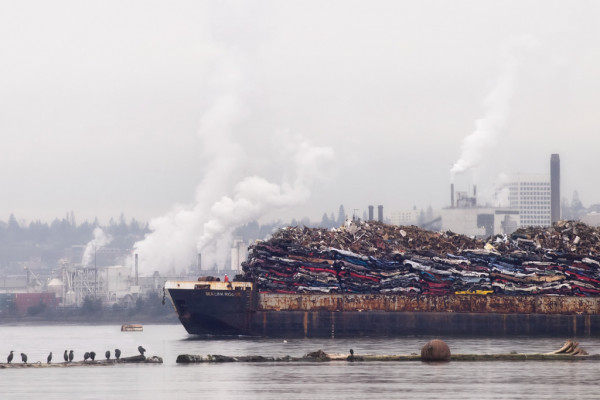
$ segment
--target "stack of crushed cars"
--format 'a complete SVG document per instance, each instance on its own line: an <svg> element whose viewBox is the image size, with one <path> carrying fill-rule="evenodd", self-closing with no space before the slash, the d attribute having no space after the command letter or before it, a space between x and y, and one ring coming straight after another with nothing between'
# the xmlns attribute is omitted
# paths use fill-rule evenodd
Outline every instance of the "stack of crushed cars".
<svg viewBox="0 0 600 400"><path fill-rule="evenodd" d="M397 226L374 222L349 221L338 229L288 227L278 230L269 240L257 242L249 247L249 258L243 265L244 275L242 279L257 282L260 291L280 293L373 293L417 295L480 294L501 293L509 295L555 295L600 296L600 231L583 223L571 221L560 221L551 227L520 229L510 235L500 235L481 240L449 232L432 232L413 226Z"/></svg>

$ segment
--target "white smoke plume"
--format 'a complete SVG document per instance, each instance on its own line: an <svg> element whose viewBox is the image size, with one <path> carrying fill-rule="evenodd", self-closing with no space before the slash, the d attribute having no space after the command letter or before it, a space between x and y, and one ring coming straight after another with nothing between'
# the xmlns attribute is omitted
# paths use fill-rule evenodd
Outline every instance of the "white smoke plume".
<svg viewBox="0 0 600 400"><path fill-rule="evenodd" d="M479 166L485 160L491 158L499 139L506 131L510 110L511 99L515 89L518 69L518 61L515 53L522 48L530 48L536 44L535 38L528 36L516 40L507 52L501 74L491 91L484 100L484 116L475 122L475 130L463 140L461 147L461 155L451 168L451 178Z"/></svg>
<svg viewBox="0 0 600 400"><path fill-rule="evenodd" d="M223 236L228 237L233 229L242 224L265 215L267 212L304 203L310 198L310 185L314 180L319 178L319 170L334 159L333 149L326 147L315 147L303 141L298 147L293 157L293 164L295 171L295 178L293 182L284 182L278 185L258 176L246 177L235 185L233 196L224 196L212 205L210 212L210 218L203 226L203 233L198 240L198 250L203 252L212 245L217 245L216 240Z"/></svg>
<svg viewBox="0 0 600 400"><path fill-rule="evenodd" d="M504 70L491 92L489 93L484 102L485 110L485 115L475 122L475 130L468 136L464 138L461 147L461 156L454 164L451 169L452 176L459 174L478 166L489 154L505 129L509 113L510 101L514 88L516 68L517 65L515 60L511 59L505 66Z"/></svg>
<svg viewBox="0 0 600 400"><path fill-rule="evenodd" d="M301 139L288 142L290 148L279 148L286 162L282 165L274 165L273 154L267 154L259 159L272 171L292 176L277 184L253 172L247 149L242 143L247 135L239 130L248 114L250 101L244 101L243 78L238 68L245 63L233 55L225 56L218 63L213 81L216 93L214 102L201 117L199 135L203 142L204 175L196 190L195 202L189 205L179 206L166 215L150 221L151 233L134 245L134 252L138 254L141 270L147 272L158 271L169 274L178 274L196 263L197 254L201 252L203 268L211 268L215 265L221 268L230 252L232 231L239 226L273 211L300 204L309 200L311 183L323 176L334 156L333 150L326 147L316 147ZM261 154L253 154L254 159Z"/></svg>
<svg viewBox="0 0 600 400"><path fill-rule="evenodd" d="M216 263L221 269L231 247L231 233L236 227L274 211L306 202L310 196L310 186L319 176L319 169L324 167L333 160L334 154L332 148L312 146L306 142L302 142L296 149L292 163L295 173L294 181L277 184L255 175L246 177L234 185L232 195L224 194L210 206L204 201L206 192L215 193L209 183L210 179L205 179L198 187L197 203L189 207L181 207L167 215L151 221L150 226L152 232L142 241L135 244L135 252L139 254L142 265L149 265L154 270L158 270L164 273L179 273L183 269L194 263L197 253L201 252L203 265L212 268ZM216 164L223 165L220 159Z"/></svg>
<svg viewBox="0 0 600 400"><path fill-rule="evenodd" d="M93 232L94 238L90 241L87 244L83 254L81 263L83 267L88 267L92 262L93 257L97 251L99 249L107 245L112 241L112 237L104 232L100 227L96 227Z"/></svg>

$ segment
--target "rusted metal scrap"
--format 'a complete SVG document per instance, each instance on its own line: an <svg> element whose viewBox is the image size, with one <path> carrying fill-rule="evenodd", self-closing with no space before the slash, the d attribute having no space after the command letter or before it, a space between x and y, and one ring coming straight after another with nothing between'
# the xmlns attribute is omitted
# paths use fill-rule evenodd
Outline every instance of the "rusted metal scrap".
<svg viewBox="0 0 600 400"><path fill-rule="evenodd" d="M555 295L600 296L600 261L596 249L600 248L600 231L579 222L561 221L552 227L520 229L510 236L494 236L485 241L450 232L432 232L413 226L397 226L374 222L350 222L337 229L288 227L278 230L268 241L260 241L250 246L248 259L243 265L245 279L256 282L261 291L285 293L303 292L312 293L343 293L426 294L435 295L500 293L518 295L550 294Z"/></svg>

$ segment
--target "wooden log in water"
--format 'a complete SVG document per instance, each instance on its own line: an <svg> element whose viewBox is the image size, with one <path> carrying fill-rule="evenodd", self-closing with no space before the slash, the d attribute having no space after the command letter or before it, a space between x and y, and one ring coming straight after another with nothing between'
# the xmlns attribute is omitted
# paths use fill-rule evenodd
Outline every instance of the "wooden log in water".
<svg viewBox="0 0 600 400"><path fill-rule="evenodd" d="M279 357L249 356L202 355L195 355L183 354L178 356L176 362L184 364L203 363L246 362L338 362L342 361L365 362L380 362L384 361L393 362L424 361L421 356L416 354L406 355L364 355L326 354L326 356L316 357L293 357L289 356ZM596 360L600 361L600 355L580 355L558 354L530 353L512 353L508 354L452 354L450 360L455 362L468 361L474 362L479 361L565 361Z"/></svg>

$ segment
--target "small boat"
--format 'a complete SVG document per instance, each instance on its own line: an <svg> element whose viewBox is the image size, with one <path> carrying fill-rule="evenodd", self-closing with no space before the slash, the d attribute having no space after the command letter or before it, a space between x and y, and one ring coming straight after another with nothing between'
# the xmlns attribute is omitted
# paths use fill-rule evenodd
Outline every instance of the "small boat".
<svg viewBox="0 0 600 400"><path fill-rule="evenodd" d="M139 324L123 324L121 327L121 331L124 332L143 331L143 325Z"/></svg>

